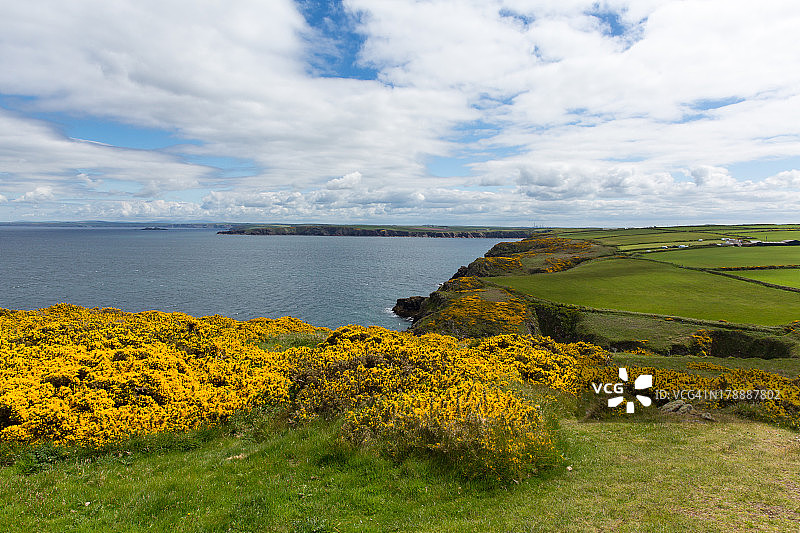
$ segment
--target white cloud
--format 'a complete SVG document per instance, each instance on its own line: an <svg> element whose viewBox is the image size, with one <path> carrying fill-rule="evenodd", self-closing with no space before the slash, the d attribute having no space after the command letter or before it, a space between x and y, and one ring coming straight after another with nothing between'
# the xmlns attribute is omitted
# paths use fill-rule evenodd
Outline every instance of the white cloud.
<svg viewBox="0 0 800 533"><path fill-rule="evenodd" d="M779 191L784 190L795 190L800 189L800 170L793 170L789 171L784 171L765 179L762 185L771 190Z"/></svg>
<svg viewBox="0 0 800 533"><path fill-rule="evenodd" d="M31 182L43 182L44 186L53 187L47 182L59 182L65 187L78 188L93 188L101 184L100 176L138 183L151 189L154 194L162 190L194 187L202 177L209 172L208 168L183 163L178 158L160 152L122 149L99 144L68 139L41 121L28 120L0 109L0 170L3 174L2 182L9 191L27 191Z"/></svg>
<svg viewBox="0 0 800 533"><path fill-rule="evenodd" d="M14 201L19 202L28 202L35 203L55 200L55 198L52 187L48 186L37 186L36 188L23 194Z"/></svg>
<svg viewBox="0 0 800 533"><path fill-rule="evenodd" d="M340 178L329 180L326 184L326 188L335 190L342 189L353 189L360 185L362 176L360 172L356 171L344 175Z"/></svg>
<svg viewBox="0 0 800 533"><path fill-rule="evenodd" d="M377 80L322 78L313 75L309 57L325 45L290 0L243 0L236 3L74 0L9 3L0 20L0 94L26 96L15 113L0 107L0 184L6 197L0 219L21 216L21 203L37 201L43 217L157 217L263 219L450 221L483 219L514 224L530 221L586 224L615 219L624 224L721 217L781 217L797 203L787 198L779 210L764 209L764 203L798 188L797 170L790 166L766 180L735 180L728 169L734 163L795 157L800 149L800 53L794 37L800 22L800 5L790 0L772 0L756 9L747 1L594 0L345 0L345 9L360 13L358 31L365 41L358 60L379 72ZM43 121L41 112L56 112L169 131L194 143L163 150L131 150L68 138L62 130ZM468 158L469 177L437 178L429 175L424 164L435 156ZM248 174L220 172L184 159L220 156L253 161ZM592 12L616 13L623 32L618 34Z"/></svg>
<svg viewBox="0 0 800 533"><path fill-rule="evenodd" d="M708 166L702 166L691 170L690 174L698 187L711 188L733 187L738 183L734 180L726 169Z"/></svg>

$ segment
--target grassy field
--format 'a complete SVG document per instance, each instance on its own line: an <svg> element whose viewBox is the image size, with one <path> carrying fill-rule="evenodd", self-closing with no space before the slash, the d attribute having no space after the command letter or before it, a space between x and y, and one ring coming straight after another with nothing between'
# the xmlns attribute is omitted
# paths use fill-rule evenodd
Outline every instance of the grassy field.
<svg viewBox="0 0 800 533"><path fill-rule="evenodd" d="M558 229L554 231L559 235L566 238L598 240L610 244L626 245L651 242L676 243L680 241L695 241L700 238L711 240L718 239L723 236L732 237L744 237L753 239L773 241L800 238L800 228L796 225L734 225L728 226L702 225L700 226L685 226L650 228L633 228L601 229L596 228L574 229Z"/></svg>
<svg viewBox="0 0 800 533"><path fill-rule="evenodd" d="M681 245L689 247L706 247L710 245L723 244L723 240L716 240L708 239L701 241L675 241L663 240L659 242L655 242L643 244L636 244L622 245L618 246L618 250L625 252L642 251L653 252L658 251L664 246L681 246Z"/></svg>
<svg viewBox="0 0 800 533"><path fill-rule="evenodd" d="M660 229L637 228L631 229L604 230L598 229L574 230L555 230L555 234L560 237L574 239L584 239L597 240L609 238L622 238L626 237L647 239L650 236L663 234L665 232Z"/></svg>
<svg viewBox="0 0 800 533"><path fill-rule="evenodd" d="M368 451L349 451L336 438L332 425L316 424L297 430L274 428L262 433L240 428L239 433L173 441L164 450L119 452L89 459L29 462L0 470L0 528L4 531L73 532L204 531L350 532L372 531L469 532L699 531L724 532L746 529L775 532L796 530L800 517L800 442L796 433L754 422L581 422L563 419L560 432L569 444L566 453L570 469L561 468L510 486L488 486L459 479L431 462L409 458L398 464Z"/></svg>
<svg viewBox="0 0 800 533"><path fill-rule="evenodd" d="M583 314L578 333L593 338L593 342L606 346L615 340L647 340L646 345L647 349L661 353L671 353L673 345L679 345L688 346L691 342L691 335L704 326L694 323L675 320L666 320L661 317L655 317L650 315L614 312L588 312Z"/></svg>
<svg viewBox="0 0 800 533"><path fill-rule="evenodd" d="M672 250L652 253L646 256L650 259L674 263L685 266L705 268L726 267L747 267L771 265L800 265L800 246L752 247L741 247L727 246L696 249Z"/></svg>
<svg viewBox="0 0 800 533"><path fill-rule="evenodd" d="M747 231L743 231L737 234L745 236L751 239L773 242L778 241L794 239L800 239L800 230L770 230L766 231L756 228Z"/></svg>
<svg viewBox="0 0 800 533"><path fill-rule="evenodd" d="M675 244L689 242L698 242L700 238L704 241L719 240L723 236L727 236L727 234L718 234L703 232L658 232L658 233L623 235L599 236L594 239L606 244L621 246L639 244L651 244L654 246L665 244Z"/></svg>
<svg viewBox="0 0 800 533"><path fill-rule="evenodd" d="M773 289L707 273L681 269L664 264L632 259L600 259L561 272L528 276L513 276L485 278L486 281L511 288L529 295L546 300L605 309L612 309L743 323L770 325L786 324L800 317L800 294Z"/></svg>
<svg viewBox="0 0 800 533"><path fill-rule="evenodd" d="M789 269L752 270L734 272L735 274L747 278L766 282L789 287L800 288L800 269L795 268Z"/></svg>
<svg viewBox="0 0 800 533"><path fill-rule="evenodd" d="M728 358L689 356L666 356L625 353L616 353L612 359L615 364L622 366L634 365L641 366L651 366L663 369L668 369L711 377L720 375L721 371L700 370L689 368L687 363L710 363L719 365L732 369L740 368L745 369L755 368L779 374L791 378L796 378L800 376L800 359L794 358L770 359L748 358L744 359L727 357Z"/></svg>

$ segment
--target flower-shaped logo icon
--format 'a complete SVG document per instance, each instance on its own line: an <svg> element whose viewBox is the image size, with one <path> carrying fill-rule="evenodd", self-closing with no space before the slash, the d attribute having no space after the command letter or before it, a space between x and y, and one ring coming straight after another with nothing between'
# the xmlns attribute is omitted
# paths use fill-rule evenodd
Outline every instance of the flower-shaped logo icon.
<svg viewBox="0 0 800 533"><path fill-rule="evenodd" d="M624 401L626 401L626 413L634 413L635 407L635 402L628 400L627 402L624 397L620 395L609 399L608 404L609 408L614 408L618 406ZM652 387L652 375L648 374L639 375L634 382L634 390L640 390ZM637 394L636 399L645 407L650 406L652 402L651 398L647 396ZM627 369L622 366L619 370L619 377L623 382L627 382L629 378L628 377Z"/></svg>

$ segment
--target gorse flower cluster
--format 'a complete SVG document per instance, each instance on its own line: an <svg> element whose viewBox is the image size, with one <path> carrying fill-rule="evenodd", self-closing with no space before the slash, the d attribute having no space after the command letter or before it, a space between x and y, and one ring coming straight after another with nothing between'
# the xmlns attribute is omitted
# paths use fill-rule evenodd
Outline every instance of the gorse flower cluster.
<svg viewBox="0 0 800 533"><path fill-rule="evenodd" d="M236 411L259 403L279 405L288 401L289 383L280 357L258 349L254 343L261 338L289 332L313 332L319 329L290 318L239 322L219 316L196 319L185 314L151 312L130 314L114 309L91 310L63 304L39 311L0 311L0 439L26 442L47 441L95 446L131 435L156 431L189 429L226 418Z"/></svg>
<svg viewBox="0 0 800 533"><path fill-rule="evenodd" d="M514 242L501 243L492 248L486 255L487 257L498 256L510 256L514 255L527 256L538 254L549 254L562 252L571 253L580 253L593 249L594 245L588 241L582 240L574 240L551 236L547 237L540 237L536 236Z"/></svg>
<svg viewBox="0 0 800 533"><path fill-rule="evenodd" d="M384 397L374 404L361 410L349 412L345 428L353 441L381 438L392 455L401 457L410 452L422 450L448 458L465 474L487 473L500 479L517 479L534 465L541 466L558 462L559 456L540 407L496 386L468 379L439 392L425 391L413 394L404 392Z"/></svg>
<svg viewBox="0 0 800 533"><path fill-rule="evenodd" d="M545 272L550 273L562 271L571 268L580 262L583 259L577 256L570 257L549 257L545 259Z"/></svg>
<svg viewBox="0 0 800 533"><path fill-rule="evenodd" d="M89 309L63 304L36 311L0 311L0 440L98 446L134 435L167 430L184 430L224 420L237 411L257 406L274 406L296 422L321 417L345 416L344 436L350 440L438 454L463 466L463 474L517 478L550 462L559 454L541 408L522 392L526 381L567 390L574 385L565 377L587 357L587 345L562 345L521 335L507 335L469 342L433 333L420 337L373 327L348 326L332 332L292 319L237 321L219 316L196 318L180 313L125 313L115 309ZM291 334L319 335L322 342L313 347L282 348L267 341Z"/></svg>
<svg viewBox="0 0 800 533"><path fill-rule="evenodd" d="M490 257L482 257L475 260L469 265L466 273L472 276L490 277L497 276L502 276L516 273L521 274L527 272L518 257L492 256Z"/></svg>
<svg viewBox="0 0 800 533"><path fill-rule="evenodd" d="M596 347L585 344L558 344L550 340L514 334L464 342L449 336L430 334L418 337L374 327L347 326L334 332L314 350L297 350L298 372L293 380L298 386L293 395L295 417L304 419L345 413L344 435L355 443L380 442L393 453L402 454L412 450L441 455L451 461L467 475L484 475L518 479L529 471L554 462L558 456L553 436L545 422L543 410L522 391L530 384L547 386L573 394L581 387L581 370L606 362L605 352Z"/></svg>
<svg viewBox="0 0 800 533"><path fill-rule="evenodd" d="M541 390L545 389L576 397L588 390L588 382L615 382L617 369L600 347L584 343L562 344L551 340L513 332L526 315L522 302L484 302L467 295L463 299L473 315L488 303L486 319L507 323L512 333L465 340L437 333L417 336L376 327L347 326L333 331L288 318L241 322L219 316L196 318L180 313L125 313L115 309L89 309L63 304L36 311L0 311L0 440L28 443L45 442L98 446L137 434L190 429L223 421L238 411L261 406L271 406L293 424L319 418L343 418L342 436L354 443L376 445L396 455L414 452L437 455L454 464L464 475L516 479L557 461L560 456ZM630 374L653 373L654 387L664 389L767 389L780 391L780 397L758 399L771 420L800 427L800 382L762 371L707 368L721 373L712 378L681 372L647 368L629 368ZM321 341L313 346L282 348L277 341L302 334ZM471 279L457 282L472 290Z"/></svg>
<svg viewBox="0 0 800 533"><path fill-rule="evenodd" d="M469 292L461 291L458 297L448 302L448 305L439 311L425 318L418 329L432 331L439 331L459 337L464 337L491 334L507 334L525 332L530 329L525 325L532 319L524 302L518 298L509 297L507 301L490 301L480 296L481 288Z"/></svg>
<svg viewBox="0 0 800 533"><path fill-rule="evenodd" d="M691 335L692 340L690 344L690 349L693 354L700 356L708 356L713 342L713 340L708 331L704 329L700 329Z"/></svg>
<svg viewBox="0 0 800 533"><path fill-rule="evenodd" d="M652 389L666 391L668 395L678 391L707 391L717 396L703 395L705 402L709 408L720 408L743 403L757 404L759 408L759 418L800 430L800 377L790 378L758 369L733 369L707 362L687 363L689 369L717 372L716 376L707 376L686 372L649 367L627 366L630 384L640 375L649 374L653 376ZM599 383L617 382L617 367L606 366L589 368L583 374L591 376L588 380ZM669 396L661 400L665 403L675 397Z"/></svg>

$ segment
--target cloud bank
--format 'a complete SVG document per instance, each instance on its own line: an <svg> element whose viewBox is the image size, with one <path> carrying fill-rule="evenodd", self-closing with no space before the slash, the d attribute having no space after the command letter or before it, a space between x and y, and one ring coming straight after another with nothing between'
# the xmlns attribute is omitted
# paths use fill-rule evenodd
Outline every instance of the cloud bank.
<svg viewBox="0 0 800 533"><path fill-rule="evenodd" d="M791 1L750 2L649 0L625 1L347 0L322 13L316 4L283 0L230 2L46 1L6 5L0 29L0 220L78 219L464 223L566 225L629 225L795 221L800 204L800 54L795 35L800 23L800 5ZM119 142L122 133L151 138L150 144Z"/></svg>

